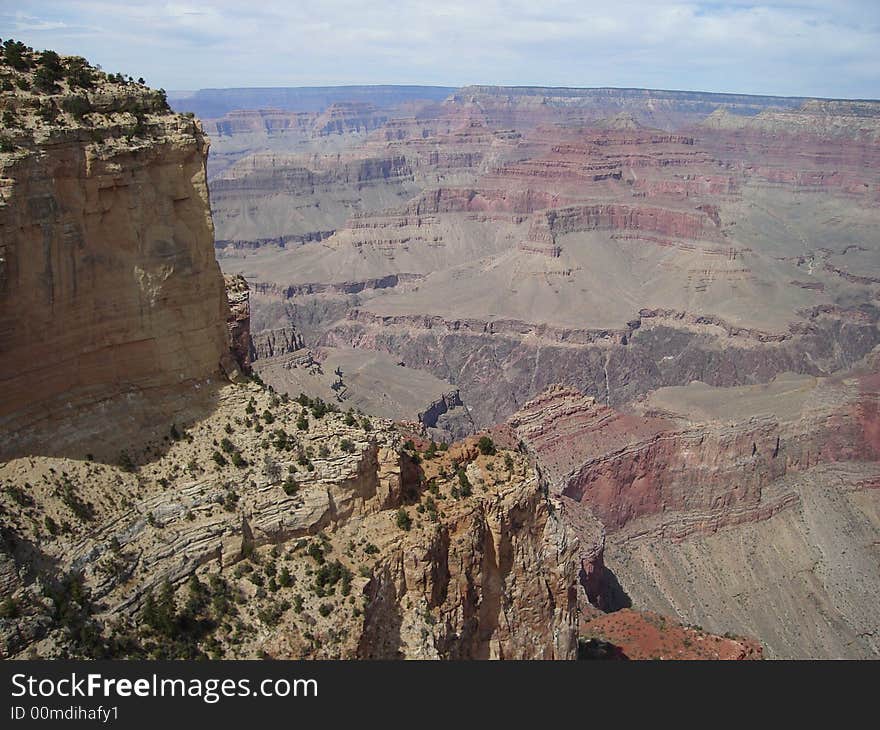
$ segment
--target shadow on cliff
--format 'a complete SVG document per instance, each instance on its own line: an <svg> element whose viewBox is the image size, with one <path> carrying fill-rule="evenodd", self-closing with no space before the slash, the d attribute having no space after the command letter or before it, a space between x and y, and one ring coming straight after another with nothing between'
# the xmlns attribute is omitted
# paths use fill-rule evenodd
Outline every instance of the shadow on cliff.
<svg viewBox="0 0 880 730"><path fill-rule="evenodd" d="M577 660L630 660L622 648L610 642L593 638L589 639L581 638L578 641Z"/></svg>
<svg viewBox="0 0 880 730"><path fill-rule="evenodd" d="M392 566L386 563L378 568L364 588L364 595L368 600L365 610L363 629L357 650L357 658L370 660L385 659L399 659L403 657L401 649L402 641L401 630L403 622L403 614L398 601L397 586L393 574Z"/></svg>
<svg viewBox="0 0 880 730"><path fill-rule="evenodd" d="M152 389L133 389L108 397L97 399L86 394L68 394L63 401L44 406L11 424L0 443L0 459L7 460L23 457L50 457L89 461L132 470L160 459L176 441L189 439L186 432L189 427L213 414L219 406L223 389L236 387L217 378L198 381L187 381L174 386Z"/></svg>
<svg viewBox="0 0 880 730"><path fill-rule="evenodd" d="M613 612L625 608L632 608L632 601L619 581L616 575L609 567L605 566L604 570L605 572L602 588L601 599L601 608L607 612Z"/></svg>

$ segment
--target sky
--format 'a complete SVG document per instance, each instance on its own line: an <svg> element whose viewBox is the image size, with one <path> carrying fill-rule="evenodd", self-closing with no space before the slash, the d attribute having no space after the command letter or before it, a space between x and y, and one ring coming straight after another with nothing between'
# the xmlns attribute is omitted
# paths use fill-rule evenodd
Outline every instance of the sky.
<svg viewBox="0 0 880 730"><path fill-rule="evenodd" d="M227 87L405 83L459 86L470 84L637 87L844 98L880 98L880 0L736 0L700 2L556 0L399 0L390 3L365 0L181 0L174 2L131 0L0 0L0 35L19 39L34 47L85 56L108 71L143 76L151 86L175 90Z"/></svg>

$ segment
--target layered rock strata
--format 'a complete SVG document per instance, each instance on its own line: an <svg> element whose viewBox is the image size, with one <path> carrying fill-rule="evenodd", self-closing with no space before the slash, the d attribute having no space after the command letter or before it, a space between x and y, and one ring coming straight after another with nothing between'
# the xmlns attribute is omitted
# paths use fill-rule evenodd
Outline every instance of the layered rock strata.
<svg viewBox="0 0 880 730"><path fill-rule="evenodd" d="M160 388L214 375L227 348L226 300L219 268L214 257L205 170L208 143L197 121L170 112L159 93L133 83L120 87L101 79L88 90L70 88L62 81L53 93L3 92L3 106L18 122L8 131L13 151L0 153L2 258L0 270L0 329L2 333L0 381L4 394L0 408L0 421L5 431L43 419L72 404L93 402L130 389ZM35 118L34 105L47 111Z"/></svg>

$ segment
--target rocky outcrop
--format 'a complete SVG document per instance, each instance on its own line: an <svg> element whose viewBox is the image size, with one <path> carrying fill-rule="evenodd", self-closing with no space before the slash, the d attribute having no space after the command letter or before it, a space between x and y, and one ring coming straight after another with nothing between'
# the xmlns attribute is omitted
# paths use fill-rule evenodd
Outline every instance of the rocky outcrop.
<svg viewBox="0 0 880 730"><path fill-rule="evenodd" d="M658 411L649 407L643 415L623 414L567 388L556 387L526 405L509 421L521 439L532 449L556 480L556 489L577 502L586 504L611 532L638 518L668 511L713 513L761 503L762 489L789 473L809 469L820 463L880 458L861 413L873 400L860 395L856 381L841 386L822 381L813 393L814 405L805 403L796 420L753 416L744 422L706 423L682 428L677 419L655 415ZM722 525L715 519L713 529Z"/></svg>
<svg viewBox="0 0 880 730"><path fill-rule="evenodd" d="M248 285L243 276L224 276L228 304L230 310L227 322L230 350L239 367L243 373L247 374L251 373L251 362L254 357L255 348L252 341L250 329L250 314L249 291Z"/></svg>
<svg viewBox="0 0 880 730"><path fill-rule="evenodd" d="M304 347L303 337L292 327L286 327L260 331L251 335L252 351L252 360L265 359L285 354L291 353Z"/></svg>
<svg viewBox="0 0 880 730"><path fill-rule="evenodd" d="M711 220L700 212L694 213L690 212L620 205L596 205L571 207L551 210L538 216L529 230L529 240L555 242L559 236L582 231L601 230L624 230L653 232L678 238L692 239L703 239L715 237Z"/></svg>
<svg viewBox="0 0 880 730"><path fill-rule="evenodd" d="M433 402L423 411L418 413L417 417L418 421L426 427L436 427L439 417L447 413L454 408L463 406L458 390L454 390L444 394L440 398Z"/></svg>
<svg viewBox="0 0 880 730"><path fill-rule="evenodd" d="M577 545L560 516L542 496L535 476L530 484L514 485L464 511L458 509L450 524L432 532L405 537L399 549L381 563L365 590L369 601L359 653L362 658L392 658L399 655L403 640L403 654L419 658L482 659L574 659L576 645L573 624L576 615L575 570ZM411 630L411 621L400 615L399 605L410 600L432 616L428 635Z"/></svg>
<svg viewBox="0 0 880 730"><path fill-rule="evenodd" d="M576 593L578 538L564 523L561 504L548 501L541 477L519 453L502 451L495 458L479 455L473 444L455 447L420 465L401 446L402 437L389 421L351 421L340 413L310 414L305 431L295 424L303 408L253 384L225 387L211 416L174 429L177 439L163 456L154 458L155 442L130 450L126 468L67 459L32 457L11 460L0 467L0 500L9 517L7 542L22 559L44 524L60 526L42 539L43 562L33 561L22 582L0 564L4 600L12 597L20 617L0 626L0 638L33 624L35 634L26 640L6 641L7 657L27 650L50 656L76 651L76 638L44 616L45 595L40 590L62 579L52 566L80 575L98 625L137 623L148 595L166 583L183 588L194 573L207 581L225 580L233 594L247 599L238 620L264 627L244 644L219 629L214 638L231 655L365 657L571 659L576 651ZM270 560L287 574L268 596L245 576ZM348 574L342 594L316 583L315 569L332 561L342 561L334 570ZM14 508L13 486L27 479L40 483L32 491L30 517ZM266 624L261 616L286 598L285 621ZM363 613L350 614L345 605L351 592L363 593ZM463 496L454 468L464 468L475 491ZM255 426L271 425L273 448L268 452ZM231 423L251 424L227 429L222 446L212 454L212 439ZM305 633L321 638L311 649L300 648ZM318 547L300 550L311 540Z"/></svg>
<svg viewBox="0 0 880 730"><path fill-rule="evenodd" d="M256 293L288 299L300 296L316 294L355 294L372 289L383 289L392 288L422 279L420 274L399 273L386 276L359 281L347 281L320 283L308 283L286 286L274 283L260 282L253 285L253 289Z"/></svg>
<svg viewBox="0 0 880 730"><path fill-rule="evenodd" d="M14 151L0 153L2 257L0 292L0 351L2 355L0 421L5 431L32 423L76 402L91 402L134 388L161 388L216 374L227 347L224 323L227 309L219 268L213 256L213 235L205 174L208 144L197 121L170 113L158 93L132 83L119 89L104 79L91 89L34 95L4 93L5 108L19 119ZM57 110L55 121L38 123L27 116L31 100ZM61 109L92 109L81 117Z"/></svg>

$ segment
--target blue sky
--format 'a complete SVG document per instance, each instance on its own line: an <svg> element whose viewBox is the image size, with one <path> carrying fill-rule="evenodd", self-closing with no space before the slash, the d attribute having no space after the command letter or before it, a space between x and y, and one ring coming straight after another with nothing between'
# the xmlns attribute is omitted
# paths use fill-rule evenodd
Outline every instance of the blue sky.
<svg viewBox="0 0 880 730"><path fill-rule="evenodd" d="M351 0L178 0L174 2L95 0L0 0L0 34L22 39L30 45L84 56L110 71L128 73L170 90L234 86L279 86L374 83L420 83L456 86L473 83L572 86L621 86L856 98L880 98L880 0L787 0L707 2L552 0L400 0L388 3Z"/></svg>

